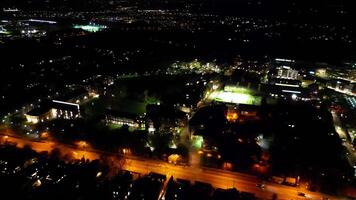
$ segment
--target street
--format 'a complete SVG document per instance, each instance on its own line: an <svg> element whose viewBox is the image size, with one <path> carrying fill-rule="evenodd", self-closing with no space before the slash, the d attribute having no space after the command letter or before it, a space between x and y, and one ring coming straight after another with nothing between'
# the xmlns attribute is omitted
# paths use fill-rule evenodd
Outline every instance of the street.
<svg viewBox="0 0 356 200"><path fill-rule="evenodd" d="M262 181L254 176L241 173L228 171L217 169L175 165L167 163L163 161L143 158L133 157L125 157L125 163L123 167L126 170L143 174L153 172L166 175L168 179L171 175L175 178L190 180L191 182L198 181L204 182L212 184L213 187L225 189L234 187L240 191L253 193L258 197L262 199L271 199L273 194L276 193L278 199L283 199L287 200L294 199L316 199L320 200L326 197L330 199L341 199L319 193L307 191L303 188L293 187L278 184L266 183L264 189L255 186ZM37 152L41 152L45 151L49 152L56 148L60 150L63 155L68 154L77 159L85 158L90 160L99 159L101 155L116 156L116 154L102 151L90 148L80 149L76 146L59 143L52 141L35 141L13 135L5 135L4 133L0 133L1 134L0 142L14 143L20 148L27 146L29 146ZM306 197L298 196L298 192L302 192L306 194Z"/></svg>
<svg viewBox="0 0 356 200"><path fill-rule="evenodd" d="M332 113L333 121L336 133L338 134L343 146L344 146L347 152L346 151L346 156L350 165L355 167L356 163L356 152L354 148L352 143L349 140L347 136L348 133L347 132L343 127L339 117L337 113L333 111L330 113Z"/></svg>

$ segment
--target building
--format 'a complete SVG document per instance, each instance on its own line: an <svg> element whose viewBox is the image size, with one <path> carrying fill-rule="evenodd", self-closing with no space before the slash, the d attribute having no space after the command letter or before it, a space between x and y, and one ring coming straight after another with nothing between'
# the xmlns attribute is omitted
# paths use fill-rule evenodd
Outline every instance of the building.
<svg viewBox="0 0 356 200"><path fill-rule="evenodd" d="M254 120L258 120L260 119L259 114L260 108L259 106L251 105L239 105L238 109L239 111L239 120L240 122L245 121Z"/></svg>
<svg viewBox="0 0 356 200"><path fill-rule="evenodd" d="M107 124L124 125L126 125L132 128L137 129L145 129L145 120L139 116L134 114L124 112L113 110L107 110L106 117L105 115L105 120Z"/></svg>
<svg viewBox="0 0 356 200"><path fill-rule="evenodd" d="M231 123L248 121L249 120L258 120L260 119L258 114L260 109L260 106L244 104L235 105L237 104L231 104L227 103L226 106L227 106L226 113L226 117L227 121Z"/></svg>
<svg viewBox="0 0 356 200"><path fill-rule="evenodd" d="M53 119L52 110L50 107L46 106L42 106L33 109L27 113L26 112L25 117L27 121L27 122L37 124L35 123L43 122L47 120L49 120Z"/></svg>
<svg viewBox="0 0 356 200"><path fill-rule="evenodd" d="M299 86L296 86L284 84L285 85L277 84L263 84L261 88L261 91L273 98L291 99L294 100L301 100L306 101L311 99L310 89L308 88L303 88Z"/></svg>
<svg viewBox="0 0 356 200"><path fill-rule="evenodd" d="M297 70L295 70L288 66L283 66L275 68L277 69L277 73L276 78L288 79L292 79L294 80L298 79L299 73Z"/></svg>
<svg viewBox="0 0 356 200"><path fill-rule="evenodd" d="M80 117L80 108L79 104L72 103L61 101L56 100L52 100L52 114L54 118L69 119L75 119Z"/></svg>
<svg viewBox="0 0 356 200"><path fill-rule="evenodd" d="M153 132L157 130L160 131L168 131L168 132L177 127L184 127L188 124L188 119L187 114L180 110L174 107L161 105L150 104L146 106L146 111L147 111L146 115L147 125L149 128L149 132Z"/></svg>
<svg viewBox="0 0 356 200"><path fill-rule="evenodd" d="M268 84L261 84L261 91L273 98L277 98L297 100L301 100L306 101L311 99L311 94L309 88L305 85L307 87L302 87L302 80L300 76L298 71L291 68L287 66L276 67L276 71L269 75ZM310 84L314 82L311 80Z"/></svg>
<svg viewBox="0 0 356 200"><path fill-rule="evenodd" d="M85 90L73 90L65 96L57 99L64 99L62 100L52 100L43 102L39 107L33 109L27 113L25 115L27 122L32 123L44 122L45 121L57 118L62 119L75 119L81 117L80 111L80 107L79 103L83 102L84 100L88 99L88 92Z"/></svg>
<svg viewBox="0 0 356 200"><path fill-rule="evenodd" d="M227 122L234 123L238 120L239 116L238 114L238 110L233 107L228 107L228 109L226 115L226 119L229 121Z"/></svg>

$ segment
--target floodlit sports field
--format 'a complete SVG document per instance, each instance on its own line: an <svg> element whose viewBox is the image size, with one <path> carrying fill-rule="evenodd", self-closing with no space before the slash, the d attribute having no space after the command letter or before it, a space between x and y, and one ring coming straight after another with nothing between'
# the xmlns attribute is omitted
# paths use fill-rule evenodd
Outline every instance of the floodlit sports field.
<svg viewBox="0 0 356 200"><path fill-rule="evenodd" d="M80 29L90 32L97 32L101 30L106 28L106 26L98 25L74 25L75 30L76 29Z"/></svg>
<svg viewBox="0 0 356 200"><path fill-rule="evenodd" d="M261 97L252 95L250 90L242 88L238 88L224 87L226 88L222 91L214 91L209 95L208 99L220 102L231 103L241 104L256 105L260 105L261 103Z"/></svg>

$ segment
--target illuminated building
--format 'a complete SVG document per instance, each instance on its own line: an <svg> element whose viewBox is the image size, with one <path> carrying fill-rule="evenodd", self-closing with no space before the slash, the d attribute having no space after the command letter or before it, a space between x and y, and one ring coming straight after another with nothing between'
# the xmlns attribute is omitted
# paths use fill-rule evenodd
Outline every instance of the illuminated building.
<svg viewBox="0 0 356 200"><path fill-rule="evenodd" d="M263 85L262 89L265 93L274 98L280 98L296 100L310 100L310 93L308 87L302 88L302 82L300 79L298 70L295 70L288 66L282 66L276 68L277 72L272 72L269 76L268 84ZM313 81L310 82L313 83Z"/></svg>
<svg viewBox="0 0 356 200"><path fill-rule="evenodd" d="M53 100L52 103L52 114L55 118L70 119L74 119L80 117L80 108L79 104L65 102L63 101Z"/></svg>
<svg viewBox="0 0 356 200"><path fill-rule="evenodd" d="M291 79L295 80L298 79L298 73L299 75L298 71L291 68L287 66L280 66L282 67L277 67L277 76L275 77L285 79Z"/></svg>
<svg viewBox="0 0 356 200"><path fill-rule="evenodd" d="M281 58L277 58L274 60L278 63L295 63L295 60Z"/></svg>
<svg viewBox="0 0 356 200"><path fill-rule="evenodd" d="M19 9L15 8L3 8L3 12L19 12Z"/></svg>
<svg viewBox="0 0 356 200"><path fill-rule="evenodd" d="M252 120L259 120L259 118L258 114L259 108L258 106L250 105L239 105L238 109L239 111L239 122L242 122Z"/></svg>
<svg viewBox="0 0 356 200"><path fill-rule="evenodd" d="M58 22L54 21L44 20L36 19L30 19L27 21L39 23L56 24Z"/></svg>
<svg viewBox="0 0 356 200"><path fill-rule="evenodd" d="M42 106L34 109L25 114L25 115L27 122L36 124L37 123L52 119L53 119L52 110L51 108L44 106Z"/></svg>
<svg viewBox="0 0 356 200"><path fill-rule="evenodd" d="M108 110L105 119L107 124L124 125L137 129L144 129L145 127L145 121L137 115L129 113L122 112L113 110Z"/></svg>
<svg viewBox="0 0 356 200"><path fill-rule="evenodd" d="M1 24L0 26L0 34L10 34L10 32L5 29Z"/></svg>
<svg viewBox="0 0 356 200"><path fill-rule="evenodd" d="M238 114L236 110L234 109L228 109L226 116L226 118L229 122L233 123L237 121L238 118Z"/></svg>
<svg viewBox="0 0 356 200"><path fill-rule="evenodd" d="M170 154L172 155L168 156L168 162L171 163L176 164L180 162L182 158L181 157L180 155L176 154Z"/></svg>
<svg viewBox="0 0 356 200"><path fill-rule="evenodd" d="M316 76L322 78L328 78L328 76L327 69L325 68L319 68L321 69L317 69L315 73Z"/></svg>
<svg viewBox="0 0 356 200"><path fill-rule="evenodd" d="M25 115L27 122L32 123L45 122L43 121L51 120L56 118L67 119L72 119L79 118L80 116L80 109L79 104L70 103L62 101L54 100L52 101L46 105L44 104L40 107L34 109L25 114Z"/></svg>
<svg viewBox="0 0 356 200"><path fill-rule="evenodd" d="M310 89L308 88L304 88L296 85L288 84L264 84L261 90L263 91L270 96L274 98L282 98L296 100L302 100L306 101L311 99L310 93Z"/></svg>
<svg viewBox="0 0 356 200"><path fill-rule="evenodd" d="M32 110L25 114L26 120L31 123L35 123L42 122L56 118L67 119L75 119L81 117L80 110L80 106L79 104L88 98L88 92L83 89L78 89L70 91L66 96L54 100L43 102L41 106Z"/></svg>

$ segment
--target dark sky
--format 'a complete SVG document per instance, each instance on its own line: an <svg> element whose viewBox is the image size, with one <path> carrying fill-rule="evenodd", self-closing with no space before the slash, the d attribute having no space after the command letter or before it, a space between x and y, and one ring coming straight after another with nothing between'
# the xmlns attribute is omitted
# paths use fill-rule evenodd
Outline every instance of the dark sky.
<svg viewBox="0 0 356 200"><path fill-rule="evenodd" d="M342 13L347 13L349 14L355 12L355 6L352 5L352 0L0 0L0 7L17 7L25 9L46 9L67 8L75 10L87 10L112 8L118 5L129 5L135 4L141 7L152 8L175 8L188 7L193 10L200 11L214 11L225 14L248 15L280 15L293 14L306 15L310 14L315 15L329 15L333 16Z"/></svg>
<svg viewBox="0 0 356 200"><path fill-rule="evenodd" d="M0 2L1 6L8 5L35 4L42 5L49 4L75 4L81 2L107 4L110 2L121 2L126 1L134 3L145 4L172 4L170 5L192 3L219 6L226 6L230 5L237 6L243 6L247 5L254 6L269 6L273 5L278 7L284 5L296 5L302 7L339 7L343 5L350 5L352 0L1 0Z"/></svg>

